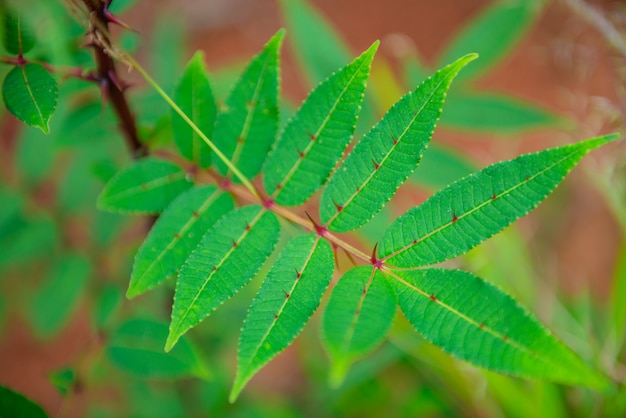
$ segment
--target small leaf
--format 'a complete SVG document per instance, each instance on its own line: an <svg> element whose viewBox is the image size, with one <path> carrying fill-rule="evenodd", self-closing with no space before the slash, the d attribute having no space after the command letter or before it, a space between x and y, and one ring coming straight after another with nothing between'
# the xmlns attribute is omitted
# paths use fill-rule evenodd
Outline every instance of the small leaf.
<svg viewBox="0 0 626 418"><path fill-rule="evenodd" d="M263 169L263 182L265 189L274 201L284 206L295 206L303 203L324 184L332 170L341 157L352 137L374 54L378 46L376 41L371 47L350 64L333 74L312 91L287 124L278 141L268 158Z"/></svg>
<svg viewBox="0 0 626 418"><path fill-rule="evenodd" d="M439 71L425 81L414 91L406 95L391 108L379 123L368 132L347 157L331 179L322 196L320 204L320 219L331 231L346 232L357 228L373 218L393 196L401 185L415 169L432 136L437 121L441 112L447 91L456 74L468 63L475 59L477 55L467 55Z"/></svg>
<svg viewBox="0 0 626 418"><path fill-rule="evenodd" d="M149 158L145 158L138 161L129 167L120 172L108 182L98 198L98 208L112 212L125 213L157 214L164 210L180 193L192 187L192 183L188 179L186 173L180 168L174 164L166 161Z"/></svg>
<svg viewBox="0 0 626 418"><path fill-rule="evenodd" d="M575 354L559 341L544 327L512 298L495 287L470 273L457 270L428 269L424 270L408 270L389 273L397 279L393 281L401 309L413 326L428 340L455 356L479 366L503 373L521 377L549 379L561 383L605 389L610 386L609 381L599 373L592 370Z"/></svg>
<svg viewBox="0 0 626 418"><path fill-rule="evenodd" d="M269 40L261 53L254 57L245 70L227 99L223 110L218 114L213 139L214 143L245 176L250 179L258 174L269 151L276 138L276 134L278 127L279 51L285 31L281 30ZM223 161L217 159L215 163L219 172L223 175L232 175Z"/></svg>
<svg viewBox="0 0 626 418"><path fill-rule="evenodd" d="M617 135L607 135L568 145L520 156L510 161L499 162L460 180L431 196L428 200L397 218L387 231L378 248L378 256L387 264L409 268L434 264L464 253L501 230L536 207L562 180L565 176L588 152L617 138Z"/></svg>
<svg viewBox="0 0 626 418"><path fill-rule="evenodd" d="M40 418L47 418L48 416L44 410L40 406L21 394L3 386L0 386L0 417L17 417Z"/></svg>
<svg viewBox="0 0 626 418"><path fill-rule="evenodd" d="M223 215L231 210L234 205L232 198L214 186L203 186L191 189L179 195L158 219L136 255L127 295L128 298L132 298L149 290L156 286L168 277L178 272L191 253L195 249L205 233Z"/></svg>
<svg viewBox="0 0 626 418"><path fill-rule="evenodd" d="M68 253L56 261L45 281L38 288L32 301L31 314L33 325L37 334L43 337L51 337L58 332L70 317L92 272L92 266L88 259L81 255Z"/></svg>
<svg viewBox="0 0 626 418"><path fill-rule="evenodd" d="M481 57L479 61L462 74L460 78L474 78L495 65L504 55L508 53L527 30L539 13L542 1L536 0L512 0L492 3L489 7L471 21L457 36L454 41L449 44L439 60L439 65L450 62L457 57L472 52L478 53Z"/></svg>
<svg viewBox="0 0 626 418"><path fill-rule="evenodd" d="M20 263L29 262L38 257L48 256L59 243L59 232L57 223L48 216L42 216L34 219L24 221L18 218L14 221L9 232L5 230L0 236L0 266L9 265L15 265Z"/></svg>
<svg viewBox="0 0 626 418"><path fill-rule="evenodd" d="M297 236L283 250L261 287L250 308L242 329L239 344L237 375L230 396L230 401L234 402L246 383L267 363L290 344L300 332L319 305L321 299L331 280L334 267L333 253L328 242L313 234Z"/></svg>
<svg viewBox="0 0 626 418"><path fill-rule="evenodd" d="M195 349L185 337L181 338L176 348L169 353L163 353L162 345L168 334L168 328L166 324L146 319L131 319L123 324L113 336L107 350L108 358L119 368L138 377L150 378L171 379L193 376L205 379L209 377L209 372L206 365Z"/></svg>
<svg viewBox="0 0 626 418"><path fill-rule="evenodd" d="M3 44L8 53L18 56L22 55L31 50L35 44L36 39L32 30L27 21L22 18L24 11L16 2L16 10L7 10L4 6L0 11L3 16L4 31L3 36Z"/></svg>
<svg viewBox="0 0 626 418"><path fill-rule="evenodd" d="M361 266L350 270L340 279L333 289L330 299L324 311L322 322L322 340L332 362L331 379L331 384L336 387L343 381L350 365L359 358L364 356L376 348L383 340L392 323L396 309L396 302L394 294L386 279L380 271L369 266Z"/></svg>
<svg viewBox="0 0 626 418"><path fill-rule="evenodd" d="M259 206L248 206L230 212L220 219L204 236L183 266L178 276L169 335L167 339L165 350L169 351L183 334L196 325L251 280L272 251L279 237L279 224L274 214Z"/></svg>
<svg viewBox="0 0 626 418"><path fill-rule="evenodd" d="M64 396L70 393L76 382L77 378L76 373L73 369L69 368L65 368L60 370L52 372L48 377L50 382L57 390L60 394Z"/></svg>
<svg viewBox="0 0 626 418"><path fill-rule="evenodd" d="M446 111L442 114L441 123L447 126L467 130L472 130L506 134L555 124L561 120L555 115L545 110L530 104L506 96L494 94L486 94L474 92L463 92L449 95L446 105Z"/></svg>
<svg viewBox="0 0 626 418"><path fill-rule="evenodd" d="M101 330L109 321L121 304L122 298L122 294L118 287L111 284L107 284L103 288L99 289L97 299L93 307L92 316L92 321L93 325L96 330Z"/></svg>
<svg viewBox="0 0 626 418"><path fill-rule="evenodd" d="M462 154L443 145L433 142L426 153L424 155L417 168L408 181L437 190L442 188L468 175L477 170L475 163ZM446 111L448 109L446 104Z"/></svg>
<svg viewBox="0 0 626 418"><path fill-rule="evenodd" d="M43 66L36 64L27 64L14 67L7 75L3 84L3 99L8 110L19 119L28 125L40 128L44 133L49 134L49 121L56 108L58 91L56 82Z"/></svg>
<svg viewBox="0 0 626 418"><path fill-rule="evenodd" d="M213 126L216 118L217 108L204 61L204 56L202 52L197 52L187 65L175 88L173 98L186 115L195 123L206 136L210 138L213 133ZM210 148L176 112L172 109L172 129L175 143L182 156L189 160L194 162L201 168L209 167L211 160Z"/></svg>

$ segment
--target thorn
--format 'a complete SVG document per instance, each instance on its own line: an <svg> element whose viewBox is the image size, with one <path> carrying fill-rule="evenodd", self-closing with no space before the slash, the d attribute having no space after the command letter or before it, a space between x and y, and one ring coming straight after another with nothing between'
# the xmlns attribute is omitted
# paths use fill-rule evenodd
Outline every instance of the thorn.
<svg viewBox="0 0 626 418"><path fill-rule="evenodd" d="M128 30L135 32L138 32L135 30L116 16L109 11L109 10L105 8L103 12L103 14L106 20L110 23L116 24Z"/></svg>
<svg viewBox="0 0 626 418"><path fill-rule="evenodd" d="M283 290L283 292L286 298L288 299L290 296L290 294Z"/></svg>
<svg viewBox="0 0 626 418"><path fill-rule="evenodd" d="M301 273L296 269L295 268L296 276L296 280L300 279L301 275Z"/></svg>
<svg viewBox="0 0 626 418"><path fill-rule="evenodd" d="M431 293L431 295L429 297L431 301L435 302L439 301L438 300L434 294L435 293Z"/></svg>
<svg viewBox="0 0 626 418"><path fill-rule="evenodd" d="M457 221L458 219L458 218L455 211L453 211L453 215L452 220L453 223Z"/></svg>
<svg viewBox="0 0 626 418"><path fill-rule="evenodd" d="M367 295L367 288L365 287L363 287L362 294L362 295L366 296L364 295Z"/></svg>
<svg viewBox="0 0 626 418"><path fill-rule="evenodd" d="M213 269L214 272L217 271L217 266L214 266Z"/></svg>
<svg viewBox="0 0 626 418"><path fill-rule="evenodd" d="M251 228L249 224L247 223L249 222L245 222L245 229L246 231L250 231Z"/></svg>
<svg viewBox="0 0 626 418"><path fill-rule="evenodd" d="M344 206L337 204L334 200L333 198L333 203L335 206L337 210L337 212L341 212L344 208Z"/></svg>
<svg viewBox="0 0 626 418"><path fill-rule="evenodd" d="M275 188L277 189L275 190L279 190L282 189L283 185L279 183L280 184L276 184Z"/></svg>
<svg viewBox="0 0 626 418"><path fill-rule="evenodd" d="M312 218L308 213L309 212L305 211L305 214L312 224L317 234L322 237L326 235L328 231L326 227L318 225Z"/></svg>
<svg viewBox="0 0 626 418"><path fill-rule="evenodd" d="M232 242L232 248L233 248L237 247L237 243L234 239Z"/></svg>
<svg viewBox="0 0 626 418"><path fill-rule="evenodd" d="M308 136L310 137L311 141L315 141L316 139L315 135L311 134L312 133L307 132Z"/></svg>
<svg viewBox="0 0 626 418"><path fill-rule="evenodd" d="M506 334L503 338L503 341L506 341L504 342L508 341L509 338Z"/></svg>
<svg viewBox="0 0 626 418"><path fill-rule="evenodd" d="M485 326L483 322L481 322L479 326L480 329L484 329Z"/></svg>
<svg viewBox="0 0 626 418"><path fill-rule="evenodd" d="M174 236L175 239L180 239L181 237L181 235L179 233L175 233Z"/></svg>
<svg viewBox="0 0 626 418"><path fill-rule="evenodd" d="M382 260L377 258L376 254L378 243L376 243L373 249L372 254L370 258L370 261L373 267L377 269L381 269L383 266L383 262Z"/></svg>
<svg viewBox="0 0 626 418"><path fill-rule="evenodd" d="M529 177L527 175L525 178L525 181L529 181Z"/></svg>
<svg viewBox="0 0 626 418"><path fill-rule="evenodd" d="M374 163L375 170L378 170L380 166L374 159L372 159L373 165Z"/></svg>
<svg viewBox="0 0 626 418"><path fill-rule="evenodd" d="M497 196L496 193L493 193L492 198L491 196L491 200L496 200Z"/></svg>
<svg viewBox="0 0 626 418"><path fill-rule="evenodd" d="M296 149L300 158L304 158L305 154L304 152L299 150L300 149Z"/></svg>
<svg viewBox="0 0 626 418"><path fill-rule="evenodd" d="M416 239L414 239L412 243L413 244L417 244L418 240Z"/></svg>
<svg viewBox="0 0 626 418"><path fill-rule="evenodd" d="M109 70L108 74L107 74L110 81L115 85L119 91L124 91L124 89L123 85L118 79L116 75L113 71L114 70Z"/></svg>
<svg viewBox="0 0 626 418"><path fill-rule="evenodd" d="M393 144L396 145L398 142L398 140L392 135Z"/></svg>
<svg viewBox="0 0 626 418"><path fill-rule="evenodd" d="M271 199L264 199L262 203L264 208L269 209L271 209L274 205L274 201Z"/></svg>
<svg viewBox="0 0 626 418"><path fill-rule="evenodd" d="M338 255L338 249L339 247L333 242L331 242L331 245L334 259L335 263L335 267L336 267L338 271L340 269Z"/></svg>
<svg viewBox="0 0 626 418"><path fill-rule="evenodd" d="M278 314L274 314L274 318L275 320L278 319Z"/></svg>
<svg viewBox="0 0 626 418"><path fill-rule="evenodd" d="M198 217L199 219L200 214L196 211L193 211L193 217L197 219Z"/></svg>
<svg viewBox="0 0 626 418"><path fill-rule="evenodd" d="M237 142L241 144L242 143L246 140L242 137L240 135L237 139Z"/></svg>

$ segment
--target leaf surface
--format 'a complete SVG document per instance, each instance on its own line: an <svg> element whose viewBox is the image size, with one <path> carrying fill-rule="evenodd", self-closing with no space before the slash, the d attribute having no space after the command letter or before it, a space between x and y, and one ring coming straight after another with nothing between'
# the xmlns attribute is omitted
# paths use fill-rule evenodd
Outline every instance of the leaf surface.
<svg viewBox="0 0 626 418"><path fill-rule="evenodd" d="M162 214L154 225L149 234L137 253L133 267L127 297L131 298L148 291L179 270L208 229L223 215L231 210L234 205L232 197L213 186L199 186L181 193Z"/></svg>
<svg viewBox="0 0 626 418"><path fill-rule="evenodd" d="M343 381L350 365L356 360L374 350L383 340L392 323L396 309L396 300L392 289L383 275L380 271L369 266L360 266L352 269L342 276L333 289L322 319L322 340L332 362L331 379L332 386L337 386Z"/></svg>
<svg viewBox="0 0 626 418"><path fill-rule="evenodd" d="M322 186L341 157L352 137L374 54L379 42L375 42L369 49L351 63L333 74L312 91L287 124L279 140L269 156L263 169L263 183L266 191L277 204L288 206L295 206L303 203Z"/></svg>
<svg viewBox="0 0 626 418"><path fill-rule="evenodd" d="M241 208L228 213L223 217L204 235L198 246L191 254L178 275L169 334L164 350L169 351L183 334L198 323L233 295L253 277L273 250L279 235L279 225L275 215L256 205Z"/></svg>
<svg viewBox="0 0 626 418"><path fill-rule="evenodd" d="M1 385L0 387L0 417L17 417L40 418L47 418L48 416L44 410L40 406L21 394Z"/></svg>
<svg viewBox="0 0 626 418"><path fill-rule="evenodd" d="M78 254L68 253L55 262L44 282L38 288L34 296L30 310L32 320L36 333L43 337L50 337L56 334L69 319L78 302L82 292L92 272L92 266L88 259Z"/></svg>
<svg viewBox="0 0 626 418"><path fill-rule="evenodd" d="M285 31L281 29L265 46L261 53L252 59L226 100L224 108L218 115L215 128L213 141L217 146L244 175L250 179L256 176L259 172L271 146L275 142L279 116L278 102L279 78L279 51ZM232 174L222 160L216 160L215 164L221 175Z"/></svg>
<svg viewBox="0 0 626 418"><path fill-rule="evenodd" d="M170 162L149 158L145 158L136 162L113 177L106 185L98 198L98 208L113 212L128 213L158 214L163 210L181 193L193 186L188 179L186 174L181 168Z"/></svg>
<svg viewBox="0 0 626 418"><path fill-rule="evenodd" d="M13 7L6 9L6 3L3 2L0 12L3 16L3 44L7 52L16 56L22 54L26 53L32 49L35 44L36 39L32 30L28 23L21 17L24 12L22 5L18 3L11 4L11 6L16 6L14 10Z"/></svg>
<svg viewBox="0 0 626 418"><path fill-rule="evenodd" d="M464 253L503 229L532 210L561 182L564 177L588 152L618 137L615 135L608 135L521 156L512 160L499 162L454 183L433 195L422 204L408 211L394 221L385 234L378 248L378 255L386 264L409 268L437 263Z"/></svg>
<svg viewBox="0 0 626 418"><path fill-rule="evenodd" d="M49 121L56 108L58 92L56 81L41 64L30 64L15 66L7 75L3 83L3 99L8 110L21 121L31 126L38 127L45 133L49 134Z"/></svg>
<svg viewBox="0 0 626 418"><path fill-rule="evenodd" d="M439 71L425 81L414 91L406 95L393 106L378 124L359 141L329 182L322 196L320 204L320 220L331 230L337 232L346 232L357 228L373 218L393 196L401 185L415 169L431 139L437 121L440 115L448 88L456 75L466 64L475 59L477 55L467 55Z"/></svg>
<svg viewBox="0 0 626 418"><path fill-rule="evenodd" d="M531 25L541 8L542 0L513 0L493 3L470 22L447 47L439 60L439 66L448 63L462 55L474 52L479 54L481 59L459 77L465 79L474 78L490 69L510 51Z"/></svg>
<svg viewBox="0 0 626 418"><path fill-rule="evenodd" d="M187 65L175 88L173 96L174 100L183 111L207 137L211 138L216 117L217 107L204 61L204 56L202 52L197 52ZM204 168L210 166L211 156L210 148L186 122L172 108L171 115L174 141L182 156Z"/></svg>
<svg viewBox="0 0 626 418"><path fill-rule="evenodd" d="M539 107L506 96L494 94L486 94L474 92L463 92L449 95L446 105L446 110L441 117L441 123L455 128L496 133L512 133L554 124L560 121L559 117Z"/></svg>
<svg viewBox="0 0 626 418"><path fill-rule="evenodd" d="M300 332L319 305L321 299L331 280L334 267L333 253L328 242L313 234L299 236L290 241L280 255L261 287L250 308L242 329L239 344L237 375L229 398L233 402L249 380L267 363L290 344Z"/></svg>
<svg viewBox="0 0 626 418"><path fill-rule="evenodd" d="M396 278L393 282L401 309L413 326L429 341L455 356L481 367L516 376L548 379L567 384L589 386L598 389L606 389L610 383L605 377L589 368L581 359L553 336L536 318L532 316L511 297L473 274L457 270L427 269L401 271L390 273Z"/></svg>
<svg viewBox="0 0 626 418"><path fill-rule="evenodd" d="M206 379L210 375L207 366L186 337L181 338L175 348L168 353L164 353L162 349L163 342L166 338L168 333L167 324L146 319L130 319L123 324L112 337L107 349L107 355L111 362L124 371L139 377L150 378L173 379L192 376Z"/></svg>

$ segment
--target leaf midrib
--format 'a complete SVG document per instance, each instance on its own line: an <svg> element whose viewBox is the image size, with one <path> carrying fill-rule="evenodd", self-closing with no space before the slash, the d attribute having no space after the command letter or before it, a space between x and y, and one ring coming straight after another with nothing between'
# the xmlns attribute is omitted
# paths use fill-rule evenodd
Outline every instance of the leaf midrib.
<svg viewBox="0 0 626 418"><path fill-rule="evenodd" d="M232 246L214 267L201 287L196 293L191 303L189 303L181 318L177 321L176 334L178 334L182 324L183 324L192 308L196 303L198 299L210 281L213 276L217 274L223 264L239 246L239 245L252 230L256 224L266 212L265 208L260 208L259 212L255 216L248 225L250 228L245 228L243 232L235 242L238 246ZM174 335L171 331L170 335Z"/></svg>
<svg viewBox="0 0 626 418"><path fill-rule="evenodd" d="M342 343L340 347L345 350L345 353L349 354L349 349L351 346L352 339L356 330L356 327L360 318L362 309L374 279L376 272L376 268L372 267L369 280L365 287L364 291L360 294L356 309L351 322L347 331L344 336Z"/></svg>
<svg viewBox="0 0 626 418"><path fill-rule="evenodd" d="M397 143L393 144L380 163L379 169L372 170L371 174L366 179L349 198L343 205L343 210L335 212L335 213L326 224L327 228L341 213L344 213L347 208L357 196L361 194L368 185L371 180L385 165L386 161L403 139L406 134L413 125L418 117L434 95L444 81L448 80L448 76L439 82L432 92L424 102L420 108L416 111L413 117L397 140Z"/></svg>
<svg viewBox="0 0 626 418"><path fill-rule="evenodd" d="M311 249L301 268L299 271L301 275L299 279L295 280L293 284L287 293L290 295L292 295L297 285L301 282L305 275L306 269L310 262L318 246L321 237L317 235L314 241ZM285 298L281 306L276 314L277 316L272 322L270 326L260 341L256 346L254 352L254 356L252 356L252 360L247 363L248 368L251 365L257 354L260 348L276 325L280 316L289 302L290 298Z"/></svg>
<svg viewBox="0 0 626 418"><path fill-rule="evenodd" d="M181 171L177 171L179 172L169 173L164 176L156 178L140 184L137 186L126 189L118 193L109 196L109 199L115 198L120 199L134 194L138 192L148 192L154 190L156 187L170 183L174 183L176 181L185 177L185 172Z"/></svg>
<svg viewBox="0 0 626 418"><path fill-rule="evenodd" d="M31 85L27 76L26 71L26 65L20 65L20 70L24 79L25 86L28 93L34 105L36 110L42 126L46 123L41 109L36 99L32 90ZM21 48L21 39L20 41L20 50Z"/></svg>
<svg viewBox="0 0 626 418"><path fill-rule="evenodd" d="M180 236L183 237L188 230L191 229L194 224L200 220L200 216L220 197L222 193L220 190L216 190L205 200L198 210L199 216L192 216L183 226L179 231ZM136 279L141 280L158 264L168 251L172 249L177 243L181 241L181 238L173 238L167 245L158 255L141 276Z"/></svg>
<svg viewBox="0 0 626 418"><path fill-rule="evenodd" d="M238 163L246 141L252 121L254 115L256 111L261 89L264 84L263 76L266 69L267 68L271 53L267 53L265 58L259 76L255 85L255 89L253 94L252 101L254 105L251 110L247 112L246 117L239 136L236 138L243 138L242 142L237 141L231 160L232 164L236 166ZM234 173L229 169L227 176L230 177Z"/></svg>
<svg viewBox="0 0 626 418"><path fill-rule="evenodd" d="M523 185L542 175L573 156L578 153L587 153L576 149L573 152L543 169L530 177L526 180L520 182L514 186L496 195L496 198L490 197L484 202L464 213L460 215L458 215L454 221L451 220L417 240L406 245L386 256L381 259L383 262L393 258L419 244L420 244L434 235L457 223L463 219L471 215L477 211L503 197L508 195ZM405 268L393 266L395 268L401 270L412 270L419 269L420 266Z"/></svg>
<svg viewBox="0 0 626 418"><path fill-rule="evenodd" d="M318 141L319 136L326 126L349 87L351 87L355 79L360 73L364 65L371 61L364 59L351 77L349 81L342 90L340 94L331 108L327 115L314 135L315 140L309 142L303 151L304 156L298 158L290 170L281 180L278 184L287 185L292 178L293 174L297 171L299 167L309 154L309 153ZM275 201L281 193L287 188L282 186L280 189L276 189L271 197Z"/></svg>

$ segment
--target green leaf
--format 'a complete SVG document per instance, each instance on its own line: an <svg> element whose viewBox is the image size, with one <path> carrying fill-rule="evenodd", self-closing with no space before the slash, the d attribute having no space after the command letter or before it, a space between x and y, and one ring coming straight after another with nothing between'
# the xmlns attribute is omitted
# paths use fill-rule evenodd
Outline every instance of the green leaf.
<svg viewBox="0 0 626 418"><path fill-rule="evenodd" d="M59 243L59 232L57 224L48 216L42 216L31 220L27 220L23 225L21 222L8 233L3 233L0 237L0 266L12 264L11 265L32 261L35 258L50 254Z"/></svg>
<svg viewBox="0 0 626 418"><path fill-rule="evenodd" d="M56 334L65 324L75 309L84 288L92 272L92 267L90 261L82 255L69 253L64 255L56 261L43 283L39 285L30 308L32 321L36 333L43 337L50 337Z"/></svg>
<svg viewBox="0 0 626 418"><path fill-rule="evenodd" d="M97 299L93 307L92 318L93 325L96 330L101 330L106 324L121 304L122 298L121 292L117 286L109 284L98 290Z"/></svg>
<svg viewBox="0 0 626 418"><path fill-rule="evenodd" d="M47 418L48 416L44 410L38 405L21 394L3 386L0 386L0 417L6 418L15 417L42 418Z"/></svg>
<svg viewBox="0 0 626 418"><path fill-rule="evenodd" d="M16 3L16 10L8 10L3 6L0 12L3 16L4 31L3 36L3 42L4 48L11 54L16 55L21 55L31 50L35 44L36 39L32 29L22 17L24 10Z"/></svg>
<svg viewBox="0 0 626 418"><path fill-rule="evenodd" d="M467 130L484 131L494 133L518 133L519 131L531 129L558 123L561 119L548 111L527 103L502 95L471 92L463 92L449 95L446 105L446 111L442 114L441 123L447 126Z"/></svg>
<svg viewBox="0 0 626 418"><path fill-rule="evenodd" d="M131 319L123 324L113 336L107 350L107 355L111 362L121 369L139 377L149 378L172 379L194 376L205 379L209 377L209 372L206 365L190 342L184 337L180 339L176 347L169 353L162 352L162 345L168 334L168 328L166 324L146 319Z"/></svg>
<svg viewBox="0 0 626 418"><path fill-rule="evenodd" d="M512 160L499 162L454 183L433 195L423 203L397 218L387 231L378 248L378 257L386 264L403 267L413 267L434 264L464 253L501 230L536 207L562 180L565 176L588 152L617 138L617 135L607 135L572 144L520 156Z"/></svg>
<svg viewBox="0 0 626 418"><path fill-rule="evenodd" d="M173 99L184 112L200 129L209 139L213 133L213 126L216 118L217 108L204 61L204 56L202 52L197 52L187 65L174 90ZM204 168L210 165L211 160L209 147L178 114L172 108L172 127L175 143L182 156Z"/></svg>
<svg viewBox="0 0 626 418"><path fill-rule="evenodd" d="M414 91L406 95L394 105L377 125L372 128L355 147L332 177L322 196L320 204L320 219L331 231L344 232L355 229L372 219L394 195L399 187L415 169L431 139L435 126L441 112L447 91L456 74L468 63L476 58L476 55L467 55L439 71L425 81Z"/></svg>
<svg viewBox="0 0 626 418"><path fill-rule="evenodd" d="M619 354L621 348L625 342L626 338L626 245L622 244L621 248L618 254L611 291L610 305L609 305L612 330L615 334L615 339L617 343L617 351Z"/></svg>
<svg viewBox="0 0 626 418"><path fill-rule="evenodd" d="M361 266L349 270L338 282L333 289L330 299L324 311L322 322L322 340L332 362L331 379L331 384L336 387L343 381L350 365L356 360L374 350L383 340L392 323L396 309L396 300L392 289L383 275L380 271L369 266Z"/></svg>
<svg viewBox="0 0 626 418"><path fill-rule="evenodd" d="M263 183L266 191L276 203L287 206L295 206L303 203L324 184L330 173L341 157L352 137L363 96L373 57L378 46L376 41L369 49L351 63L333 74L312 91L287 124L263 168Z"/></svg>
<svg viewBox="0 0 626 418"><path fill-rule="evenodd" d="M214 143L245 176L250 179L256 176L259 172L271 146L275 142L279 116L278 102L279 80L279 51L285 31L280 29L267 43L261 53L254 57L246 68L227 99L223 110L218 114L213 139ZM218 171L224 175L233 175L221 159L215 162Z"/></svg>
<svg viewBox="0 0 626 418"><path fill-rule="evenodd" d="M14 67L7 75L3 84L3 99L8 110L19 119L28 125L40 128L44 133L49 134L49 121L56 108L58 91L56 82L43 66L36 64L27 64Z"/></svg>
<svg viewBox="0 0 626 418"><path fill-rule="evenodd" d="M128 298L132 298L149 290L156 286L168 277L178 272L185 261L196 247L204 234L220 217L233 208L234 204L232 198L214 186L204 186L193 188L179 195L163 213L155 224L136 255L127 295Z"/></svg>
<svg viewBox="0 0 626 418"><path fill-rule="evenodd" d="M272 251L278 239L279 233L279 224L274 214L266 211L263 207L255 205L241 208L230 212L220 219L202 238L198 246L192 253L182 268L178 276L170 326L170 331L164 350L169 351L183 334L196 325L251 280Z"/></svg>
<svg viewBox="0 0 626 418"><path fill-rule="evenodd" d="M129 167L120 172L108 182L98 198L98 208L112 212L125 213L157 214L164 210L178 195L193 186L184 171L174 164L166 161L149 158L145 158L138 161Z"/></svg>
<svg viewBox="0 0 626 418"><path fill-rule="evenodd" d="M72 389L77 382L77 378L76 373L73 369L69 368L63 368L65 369L57 370L50 374L48 378L50 382L57 390L60 394L64 396L68 394Z"/></svg>
<svg viewBox="0 0 626 418"><path fill-rule="evenodd" d="M290 344L300 332L319 305L322 297L330 282L334 267L333 252L328 242L313 233L293 238L281 253L252 303L242 329L239 342L238 363L237 375L230 396L230 401L233 402L249 380L267 363Z"/></svg>
<svg viewBox="0 0 626 418"><path fill-rule="evenodd" d="M407 270L390 273L396 280L392 280L403 313L415 328L429 341L455 356L481 367L520 377L542 378L568 384L588 386L598 389L607 389L610 385L609 381L599 373L591 370L580 358L559 341L535 318L519 305L508 295L473 274L457 270L427 269L423 270Z"/></svg>
<svg viewBox="0 0 626 418"><path fill-rule="evenodd" d="M433 142L421 160L417 168L408 181L437 190L466 176L477 170L476 164L460 153L443 145ZM446 112L448 108L446 103Z"/></svg>
<svg viewBox="0 0 626 418"><path fill-rule="evenodd" d="M478 62L460 76L465 79L474 78L492 67L509 52L528 29L538 14L542 1L534 0L512 0L495 2L469 23L448 46L439 60L439 65L449 62L459 56L473 52L478 53L481 58Z"/></svg>

